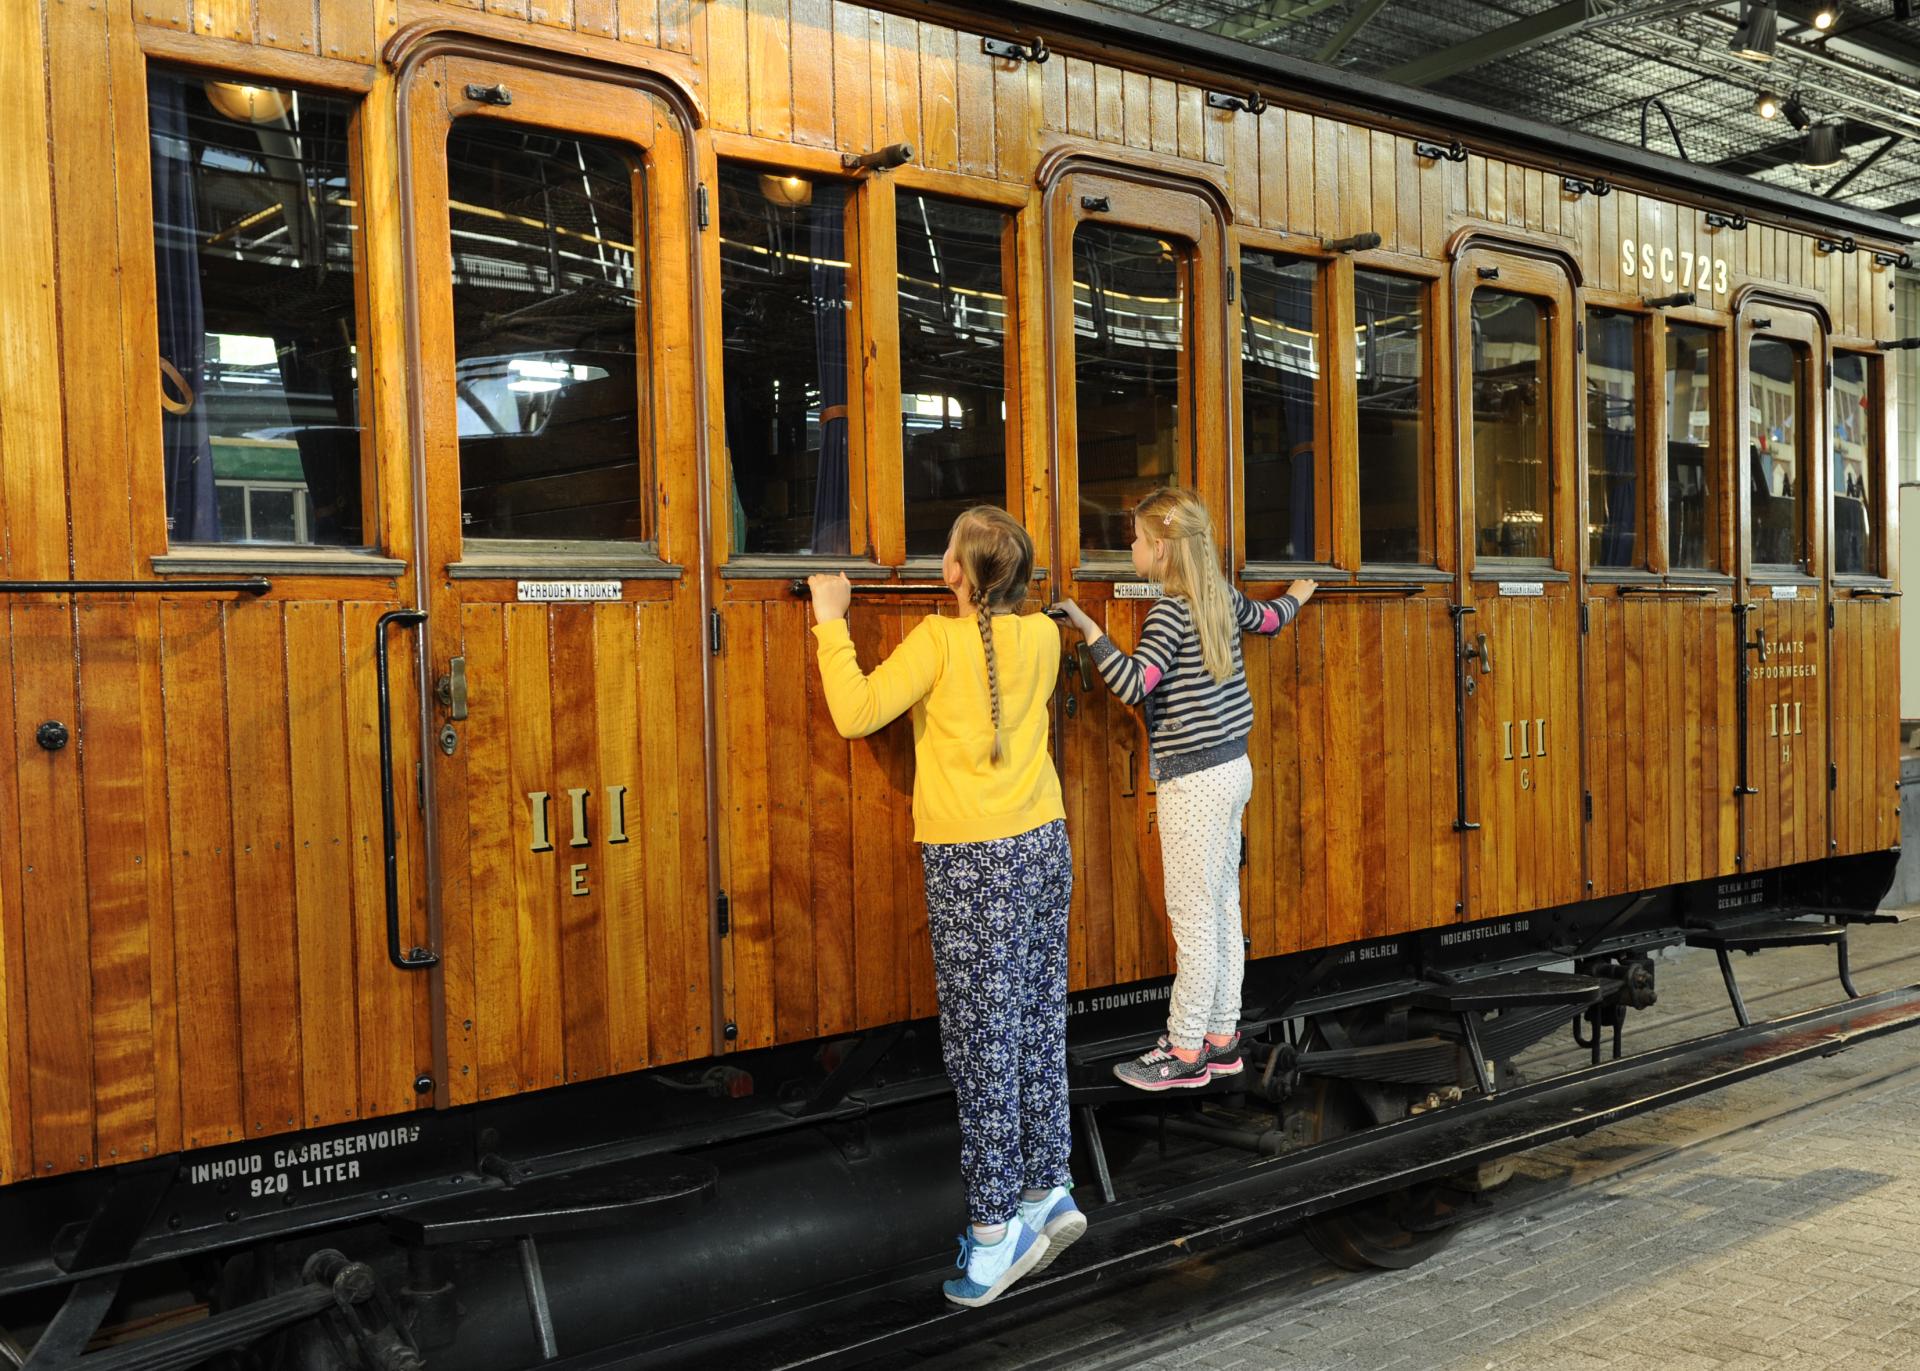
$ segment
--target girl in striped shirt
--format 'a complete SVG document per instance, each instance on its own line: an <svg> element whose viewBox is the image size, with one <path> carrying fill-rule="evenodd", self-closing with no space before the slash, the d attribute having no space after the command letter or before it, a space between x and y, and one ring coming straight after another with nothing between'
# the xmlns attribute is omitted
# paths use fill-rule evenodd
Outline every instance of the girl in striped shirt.
<svg viewBox="0 0 1920 1371"><path fill-rule="evenodd" d="M1243 1067L1238 1021L1243 963L1238 867L1240 825L1253 785L1246 740L1254 721L1239 638L1242 631L1272 635L1291 622L1316 588L1314 580L1295 580L1277 601L1251 601L1225 579L1206 506L1190 491L1168 488L1151 493L1134 510L1133 566L1142 577L1161 583L1164 596L1148 614L1134 653L1121 652L1090 617L1070 600L1061 603L1067 617L1086 639L1107 686L1125 703L1145 706L1162 850L1166 906L1179 954L1166 1034L1151 1051L1114 1069L1120 1081L1147 1090L1204 1086L1213 1076L1237 1074Z"/></svg>

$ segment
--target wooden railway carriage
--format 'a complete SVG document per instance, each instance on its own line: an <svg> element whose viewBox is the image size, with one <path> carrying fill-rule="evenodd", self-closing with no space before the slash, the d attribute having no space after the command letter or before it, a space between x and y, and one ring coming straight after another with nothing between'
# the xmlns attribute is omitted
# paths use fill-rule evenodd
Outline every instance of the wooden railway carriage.
<svg viewBox="0 0 1920 1371"><path fill-rule="evenodd" d="M1043 549L1035 600L1073 594L1127 643L1149 603L1124 560L1131 501L1168 480L1205 493L1240 585L1261 595L1304 573L1323 587L1294 630L1248 647L1256 788L1244 835L1251 1006L1283 1019L1313 986L1400 982L1439 962L1566 952L1579 928L1658 928L1840 882L1869 907L1897 840L1894 514L1886 340L1898 223L1324 70L1074 6L870 8L837 0L48 0L0 16L0 137L12 202L0 222L0 712L9 722L0 810L0 1254L6 1290L57 1292L96 1264L246 1248L270 1231L387 1214L441 1193L543 1118L555 1153L706 1123L708 1141L842 1061L798 1113L824 1109L936 1005L907 802L913 764L905 727L848 745L828 725L796 577L837 566L860 581L852 628L867 662L942 601L934 563L957 508L1003 501ZM1077 1038L1148 1027L1171 970L1141 725L1075 663L1063 674L1056 736L1077 866L1071 957ZM902 1088L937 1075L923 1034L893 1057Z"/></svg>

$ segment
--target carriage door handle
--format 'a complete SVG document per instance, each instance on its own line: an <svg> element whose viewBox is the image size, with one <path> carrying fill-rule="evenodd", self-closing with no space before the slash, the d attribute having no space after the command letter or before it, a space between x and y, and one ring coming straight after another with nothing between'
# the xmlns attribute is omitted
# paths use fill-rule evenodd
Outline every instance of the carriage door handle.
<svg viewBox="0 0 1920 1371"><path fill-rule="evenodd" d="M1491 674L1494 669L1494 663L1489 635L1483 633L1475 634L1475 645L1464 649L1463 656L1468 659L1479 659L1481 674Z"/></svg>
<svg viewBox="0 0 1920 1371"><path fill-rule="evenodd" d="M1765 664L1768 659L1768 652L1765 629L1756 630L1754 639L1745 643L1745 648L1750 651L1757 650L1759 663Z"/></svg>
<svg viewBox="0 0 1920 1371"><path fill-rule="evenodd" d="M1074 665L1079 678L1081 691L1085 693L1092 690L1093 657L1089 646L1084 642L1075 645L1074 656Z"/></svg>
<svg viewBox="0 0 1920 1371"><path fill-rule="evenodd" d="M442 707L448 710L450 719L457 721L464 721L468 715L468 705L466 671L463 655L450 658L448 673L440 677L436 685L436 696Z"/></svg>

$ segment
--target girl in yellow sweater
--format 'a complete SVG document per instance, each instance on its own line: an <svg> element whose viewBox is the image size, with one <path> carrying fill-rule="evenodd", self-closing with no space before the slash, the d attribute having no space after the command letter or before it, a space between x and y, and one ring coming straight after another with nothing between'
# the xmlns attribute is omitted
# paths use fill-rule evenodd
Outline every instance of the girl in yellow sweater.
<svg viewBox="0 0 1920 1371"><path fill-rule="evenodd" d="M1034 560L1031 537L1002 509L981 505L956 519L943 561L943 578L956 597L959 617L928 615L870 675L862 673L844 620L852 588L841 574L809 578L823 688L837 729L846 738L866 736L911 709L916 759L913 814L923 860L945 1064L955 1086L971 1224L961 1241L961 1275L943 1286L949 1300L968 1306L987 1304L1023 1276L1048 1264L1087 1228L1068 1192L1070 1138L1065 1049L1067 925L1073 875L1060 784L1048 748L1048 705L1062 658L1058 631L1044 615L1015 613L1027 594Z"/></svg>

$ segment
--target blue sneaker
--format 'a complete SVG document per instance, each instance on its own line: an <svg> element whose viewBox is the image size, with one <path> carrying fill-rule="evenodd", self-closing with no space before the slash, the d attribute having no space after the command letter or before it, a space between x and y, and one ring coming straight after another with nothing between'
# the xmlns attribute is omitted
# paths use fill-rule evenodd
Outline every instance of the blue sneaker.
<svg viewBox="0 0 1920 1371"><path fill-rule="evenodd" d="M1054 1186L1042 1199L1033 1202L1021 1201L1018 1206L1018 1217L1023 1224L1042 1235L1049 1243L1047 1251L1031 1271L1036 1274L1050 1265L1087 1231L1088 1221L1071 1198L1067 1186Z"/></svg>
<svg viewBox="0 0 1920 1371"><path fill-rule="evenodd" d="M948 1300L966 1307L978 1307L991 1303L1042 1260L1050 1245L1047 1238L1031 1229L1016 1216L1009 1221L1006 1231L999 1242L989 1245L976 1241L968 1231L961 1236L959 1265L964 1273L958 1278L944 1282L943 1289Z"/></svg>

